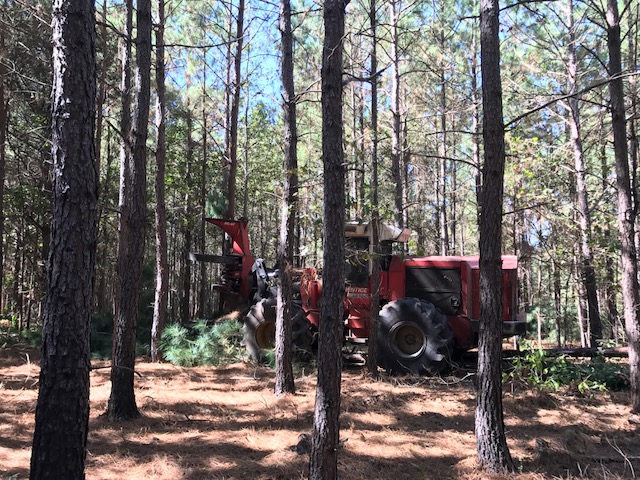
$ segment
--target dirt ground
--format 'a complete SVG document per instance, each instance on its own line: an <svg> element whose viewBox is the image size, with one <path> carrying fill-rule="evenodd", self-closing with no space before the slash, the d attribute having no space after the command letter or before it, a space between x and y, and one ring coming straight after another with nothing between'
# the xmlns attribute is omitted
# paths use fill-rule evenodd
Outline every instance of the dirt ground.
<svg viewBox="0 0 640 480"><path fill-rule="evenodd" d="M281 398L273 397L273 371L247 364L236 364L221 368L187 368L139 362L137 366L136 398L143 417L131 422L109 422L103 416L109 394L109 368L94 370L91 376L91 412L86 471L87 479L244 479L305 479L309 455L294 451L300 435L311 431L316 377L310 372L300 374L296 381L297 394ZM341 437L344 442L339 455L340 479L500 479L480 471L476 463L474 429L475 394L471 375L437 379L398 377L372 382L359 370L348 370L343 373L342 394ZM534 480L554 478L628 479L640 474L640 445L636 424L629 421L628 393L605 393L587 397L569 394L542 394L524 390L506 391L504 401L508 444L520 472L505 478ZM32 350L0 349L0 479L27 479L37 391L38 365Z"/></svg>

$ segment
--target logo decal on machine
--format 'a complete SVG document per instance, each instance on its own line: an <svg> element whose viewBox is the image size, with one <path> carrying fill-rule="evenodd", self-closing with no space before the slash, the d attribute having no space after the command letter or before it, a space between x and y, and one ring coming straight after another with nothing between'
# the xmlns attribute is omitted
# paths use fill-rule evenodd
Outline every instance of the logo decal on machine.
<svg viewBox="0 0 640 480"><path fill-rule="evenodd" d="M349 298L368 298L370 297L369 293L369 289L366 287L359 287L347 286L346 289L346 297Z"/></svg>

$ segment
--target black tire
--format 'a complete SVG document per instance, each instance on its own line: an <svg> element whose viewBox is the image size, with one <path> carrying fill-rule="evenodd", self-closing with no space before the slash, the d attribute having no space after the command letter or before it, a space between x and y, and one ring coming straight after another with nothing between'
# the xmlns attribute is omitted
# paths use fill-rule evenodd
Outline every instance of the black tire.
<svg viewBox="0 0 640 480"><path fill-rule="evenodd" d="M243 342L251 359L255 361L261 361L264 357L264 351L275 348L276 323L276 309L277 299L272 297L261 300L252 306L244 319L243 332ZM292 341L295 348L311 351L312 336L311 331L311 325L300 305L293 303L292 308Z"/></svg>
<svg viewBox="0 0 640 480"><path fill-rule="evenodd" d="M453 334L445 316L430 303L414 298L408 298L391 302L385 305L380 312L378 336L378 364L390 373L437 374L449 366L450 362L450 354L453 344Z"/></svg>

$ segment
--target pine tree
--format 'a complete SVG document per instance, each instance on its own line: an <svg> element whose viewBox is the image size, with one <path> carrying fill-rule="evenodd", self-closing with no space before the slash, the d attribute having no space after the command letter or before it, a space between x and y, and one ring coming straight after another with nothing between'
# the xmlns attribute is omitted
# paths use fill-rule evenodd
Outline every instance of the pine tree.
<svg viewBox="0 0 640 480"><path fill-rule="evenodd" d="M635 212L633 207L627 145L623 80L621 76L622 70L622 59L620 19L617 0L607 0L607 41L609 56L609 73L611 77L609 84L616 173L618 221L622 258L622 273L621 278L623 298L625 327L629 345L629 360L632 394L631 392L632 412L640 414L640 308L638 279L637 254L635 247Z"/></svg>
<svg viewBox="0 0 640 480"><path fill-rule="evenodd" d="M479 225L480 231L480 322L478 354L478 389L475 425L479 463L484 467L494 472L513 471L514 467L506 442L503 417L501 364L502 360L502 276L501 261L503 190L505 159L505 150L500 63L498 0L481 0L480 9L481 61L483 109L484 115L483 127L484 159L481 208Z"/></svg>
<svg viewBox="0 0 640 480"><path fill-rule="evenodd" d="M95 3L91 0L55 0L53 6L53 66L54 70L52 151L53 203L52 239L48 272L49 282L46 301L39 389L31 463L30 479L83 479L89 415L89 376L90 358L89 343L97 230L97 183L94 142L96 80L95 51Z"/></svg>
<svg viewBox="0 0 640 480"><path fill-rule="evenodd" d="M295 385L293 376L291 355L292 345L291 323L293 299L293 247L298 189L296 97L294 87L293 36L291 22L291 6L289 0L281 0L280 11L280 27L282 42L282 67L284 122L284 187L281 210L280 239L278 247L278 259L280 282L277 293L276 346L276 375L275 394L295 393Z"/></svg>
<svg viewBox="0 0 640 480"><path fill-rule="evenodd" d="M337 457L339 437L340 393L341 379L341 350L343 339L343 309L345 276L344 267L345 250L344 241L345 215L345 193L344 189L345 175L343 146L342 99L343 45L346 3L342 0L325 0L323 14L325 31L321 77L322 87L322 135L324 175L324 264L323 287L318 346L318 373L309 478L315 480L337 478Z"/></svg>
<svg viewBox="0 0 640 480"><path fill-rule="evenodd" d="M167 260L167 231L165 192L166 131L166 98L165 75L164 37L165 15L165 0L158 0L158 22L156 36L156 81L157 85L156 116L155 120L157 132L156 145L156 176L154 184L156 197L155 218L156 248L156 283L151 341L151 361L159 361L159 343L166 320L167 312L169 280Z"/></svg>
<svg viewBox="0 0 640 480"><path fill-rule="evenodd" d="M137 30L135 103L130 136L131 155L126 157L121 180L121 196L117 269L116 312L113 345L113 352L111 376L112 387L107 409L108 417L115 419L131 419L139 416L134 393L134 380L136 328L140 296L140 287L145 241L146 209L146 165L147 155L146 144L149 116L150 94L151 46L152 21L151 16L151 0L138 0L136 19Z"/></svg>

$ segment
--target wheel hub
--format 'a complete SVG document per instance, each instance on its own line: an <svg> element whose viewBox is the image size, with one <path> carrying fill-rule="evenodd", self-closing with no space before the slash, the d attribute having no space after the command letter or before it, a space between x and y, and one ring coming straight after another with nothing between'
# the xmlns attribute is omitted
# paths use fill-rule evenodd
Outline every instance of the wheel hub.
<svg viewBox="0 0 640 480"><path fill-rule="evenodd" d="M393 326L390 332L389 339L390 344L393 350L401 357L408 359L416 358L422 354L426 347L426 338L419 326L412 322L401 322Z"/></svg>
<svg viewBox="0 0 640 480"><path fill-rule="evenodd" d="M275 322L263 322L256 328L255 335L256 342L259 348L264 349L270 349L274 348L275 344L275 335L276 327Z"/></svg>

